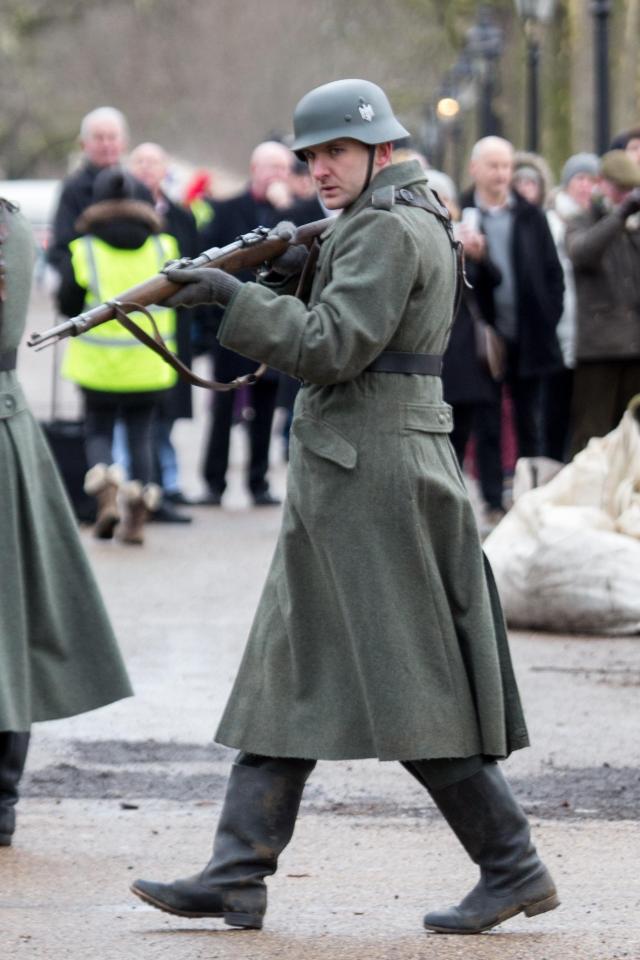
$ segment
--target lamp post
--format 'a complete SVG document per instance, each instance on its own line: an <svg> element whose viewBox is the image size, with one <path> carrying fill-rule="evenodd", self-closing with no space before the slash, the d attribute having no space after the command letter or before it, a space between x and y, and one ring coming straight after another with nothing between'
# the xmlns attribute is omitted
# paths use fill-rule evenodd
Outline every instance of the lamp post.
<svg viewBox="0 0 640 960"><path fill-rule="evenodd" d="M611 9L611 0L591 0L591 10L594 20L594 46L595 106L596 104L594 139L596 152L602 154L608 149L610 137L609 88L609 53L608 22Z"/></svg>
<svg viewBox="0 0 640 960"><path fill-rule="evenodd" d="M497 87L496 65L503 48L503 30L493 21L490 9L484 6L479 9L477 21L467 32L466 53L473 63L480 88L478 124L480 136L499 135L501 131L501 123L493 108L493 99Z"/></svg>
<svg viewBox="0 0 640 960"><path fill-rule="evenodd" d="M461 104L455 95L443 95L436 104L436 113L451 146L451 150L453 155L451 159L453 179L457 186L460 182L461 170L460 143L461 135L460 118Z"/></svg>
<svg viewBox="0 0 640 960"><path fill-rule="evenodd" d="M515 0L516 11L523 21L527 47L527 149L533 152L538 152L540 136L539 83L539 68L541 35L542 29L552 18L555 10L556 0Z"/></svg>

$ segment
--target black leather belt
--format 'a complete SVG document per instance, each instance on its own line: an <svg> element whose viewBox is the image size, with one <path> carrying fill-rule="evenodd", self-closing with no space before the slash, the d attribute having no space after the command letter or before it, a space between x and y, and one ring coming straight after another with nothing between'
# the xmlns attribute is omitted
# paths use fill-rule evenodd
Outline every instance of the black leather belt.
<svg viewBox="0 0 640 960"><path fill-rule="evenodd" d="M4 353L0 353L0 371L11 371L16 368L17 350L16 349Z"/></svg>
<svg viewBox="0 0 640 960"><path fill-rule="evenodd" d="M442 355L387 351L383 351L364 371L369 372L399 373L410 374L416 374L432 376L440 376L442 371Z"/></svg>

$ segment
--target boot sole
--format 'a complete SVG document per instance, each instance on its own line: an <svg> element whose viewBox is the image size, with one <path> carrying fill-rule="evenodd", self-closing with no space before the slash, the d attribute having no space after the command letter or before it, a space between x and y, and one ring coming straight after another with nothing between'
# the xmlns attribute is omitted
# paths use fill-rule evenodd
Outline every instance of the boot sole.
<svg viewBox="0 0 640 960"><path fill-rule="evenodd" d="M261 929L263 925L262 918L247 914L232 912L204 912L184 911L170 906L132 885L129 890L146 903L164 912L174 915L189 918L202 918L206 917L217 918L222 918L227 925L251 929Z"/></svg>
<svg viewBox="0 0 640 960"><path fill-rule="evenodd" d="M11 846L12 842L12 834L0 834L0 846L4 846L6 847Z"/></svg>
<svg viewBox="0 0 640 960"><path fill-rule="evenodd" d="M424 923L424 928L441 934L473 935L482 933L523 912L526 917L532 917L552 910L560 906L560 901L556 893L539 901L529 904L523 905L507 910L500 914L498 918L481 927L470 929L447 927Z"/></svg>

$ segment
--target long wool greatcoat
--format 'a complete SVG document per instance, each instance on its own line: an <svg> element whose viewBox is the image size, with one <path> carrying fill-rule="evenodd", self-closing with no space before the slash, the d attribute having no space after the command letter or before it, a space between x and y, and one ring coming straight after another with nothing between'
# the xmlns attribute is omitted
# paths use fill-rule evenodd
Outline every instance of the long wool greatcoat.
<svg viewBox="0 0 640 960"><path fill-rule="evenodd" d="M46 442L29 409L14 371L0 371L0 730L27 730L32 722L54 719L81 713L131 695L132 691L108 618L77 533L75 520ZM6 272L6 299L0 306L0 354L17 348L24 330L31 278L33 247L29 227L19 214L6 211L9 235L2 247Z"/></svg>
<svg viewBox="0 0 640 960"><path fill-rule="evenodd" d="M410 162L383 169L362 196L339 216L324 238L309 305L255 283L244 284L227 309L219 335L226 346L305 381L296 401L291 443L288 488L281 532L239 672L216 736L218 742L258 754L318 759L379 758L383 760L505 755L528 742L500 608L491 574L485 564L470 503L447 435L451 428L451 410L442 400L440 378L364 371L382 350L443 354L451 321L455 278L454 257L443 226L426 211L396 204L389 211L371 207L371 191L390 183L430 196L420 166Z"/></svg>

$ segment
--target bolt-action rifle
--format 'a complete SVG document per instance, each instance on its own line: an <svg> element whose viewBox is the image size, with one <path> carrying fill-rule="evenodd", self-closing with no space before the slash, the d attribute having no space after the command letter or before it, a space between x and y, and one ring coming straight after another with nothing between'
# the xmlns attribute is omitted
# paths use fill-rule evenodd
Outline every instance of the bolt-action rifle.
<svg viewBox="0 0 640 960"><path fill-rule="evenodd" d="M158 354L178 372L181 377L196 385L218 390L234 389L254 382L266 369L264 363L255 372L226 383L207 380L197 376L167 348L147 307L162 302L180 289L180 285L170 281L163 272L127 290L115 298L39 333L32 333L26 344L38 350L69 337L78 336L101 324L115 319L140 341ZM208 249L192 260L182 260L179 265L187 268L216 267L232 274L247 269L254 269L277 258L291 245L303 244L309 247L333 221L328 218L298 227L290 239L270 235L270 230L265 227L258 227L224 247ZM135 323L128 314L142 312L151 323L153 335L149 334Z"/></svg>

